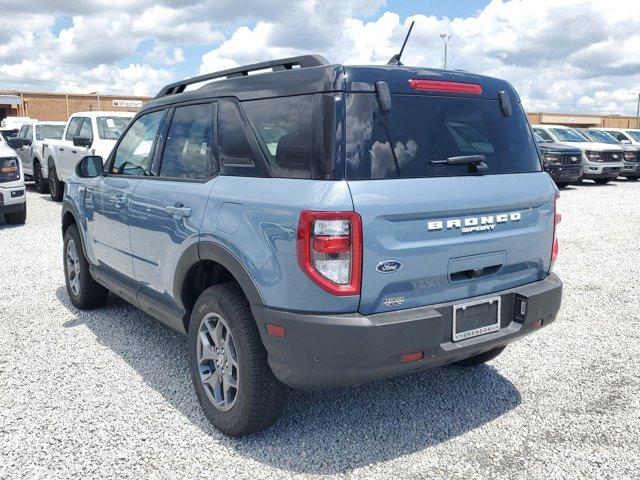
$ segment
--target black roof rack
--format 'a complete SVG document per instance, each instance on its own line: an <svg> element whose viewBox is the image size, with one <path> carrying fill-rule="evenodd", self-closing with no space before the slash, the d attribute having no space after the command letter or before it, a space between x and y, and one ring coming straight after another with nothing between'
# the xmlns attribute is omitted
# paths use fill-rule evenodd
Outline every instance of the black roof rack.
<svg viewBox="0 0 640 480"><path fill-rule="evenodd" d="M262 70L271 68L274 72L276 71L289 70L296 66L302 68L320 66L330 64L322 55L313 54L270 61L253 64L211 73L187 79L167 85L161 89L155 98L165 97L164 96L182 93L188 85L199 83L220 78L233 78L246 76L252 71Z"/></svg>

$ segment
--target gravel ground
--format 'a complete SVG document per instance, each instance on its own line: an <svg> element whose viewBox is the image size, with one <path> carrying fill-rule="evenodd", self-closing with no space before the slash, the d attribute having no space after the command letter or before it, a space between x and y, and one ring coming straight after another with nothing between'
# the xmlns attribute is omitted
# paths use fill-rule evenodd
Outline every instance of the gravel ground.
<svg viewBox="0 0 640 480"><path fill-rule="evenodd" d="M186 363L186 340L116 297L105 308L91 312L78 312L67 299L62 272L59 205L36 193L28 192L28 224L14 228L0 223L0 315L0 478L282 478L303 477L406 478L616 478L640 478L640 343L638 286L640 282L639 213L640 184L620 182L604 186L588 184L562 191L561 254L555 270L565 280L565 296L558 322L515 344L489 365L471 369L448 367L354 388L321 393L296 392L277 425L261 435L237 440L224 437L206 422L192 390Z"/></svg>

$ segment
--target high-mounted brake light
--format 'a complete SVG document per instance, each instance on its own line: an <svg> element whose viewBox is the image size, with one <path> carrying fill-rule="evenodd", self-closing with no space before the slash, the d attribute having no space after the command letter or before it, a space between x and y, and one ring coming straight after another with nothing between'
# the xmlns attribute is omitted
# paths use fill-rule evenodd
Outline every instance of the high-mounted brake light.
<svg viewBox="0 0 640 480"><path fill-rule="evenodd" d="M476 94L482 94L483 90L481 85L468 83L445 81L418 79L410 79L409 82L410 87L416 90L450 92Z"/></svg>
<svg viewBox="0 0 640 480"><path fill-rule="evenodd" d="M326 291L336 296L359 295L361 286L362 252L362 244L361 221L360 216L354 212L331 212L301 211L297 234L297 244L298 262L301 268L315 283Z"/></svg>
<svg viewBox="0 0 640 480"><path fill-rule="evenodd" d="M561 221L561 215L558 211L558 203L559 195L556 195L554 199L554 218L553 235L553 239L551 255L551 262L549 271L551 272L557 258L559 251L559 245L557 237L557 226Z"/></svg>

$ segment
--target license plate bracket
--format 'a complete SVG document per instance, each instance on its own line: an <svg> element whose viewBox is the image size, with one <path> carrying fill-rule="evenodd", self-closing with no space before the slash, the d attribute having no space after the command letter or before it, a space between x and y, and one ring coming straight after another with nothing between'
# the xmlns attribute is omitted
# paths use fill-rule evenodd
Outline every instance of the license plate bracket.
<svg viewBox="0 0 640 480"><path fill-rule="evenodd" d="M453 310L453 341L455 342L499 331L501 319L501 297L493 297L491 298L454 305Z"/></svg>

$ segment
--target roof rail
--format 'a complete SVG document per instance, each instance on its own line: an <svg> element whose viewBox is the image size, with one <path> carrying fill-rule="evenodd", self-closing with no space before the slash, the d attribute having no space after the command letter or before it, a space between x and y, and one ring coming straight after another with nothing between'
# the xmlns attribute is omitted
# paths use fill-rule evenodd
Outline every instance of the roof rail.
<svg viewBox="0 0 640 480"><path fill-rule="evenodd" d="M170 84L162 88L155 98L165 97L164 96L182 93L188 85L190 85L220 78L233 78L246 76L252 71L262 70L271 68L274 72L276 71L289 70L296 66L303 68L327 65L330 63L322 56L317 54L293 57L258 63L215 72L194 77Z"/></svg>

